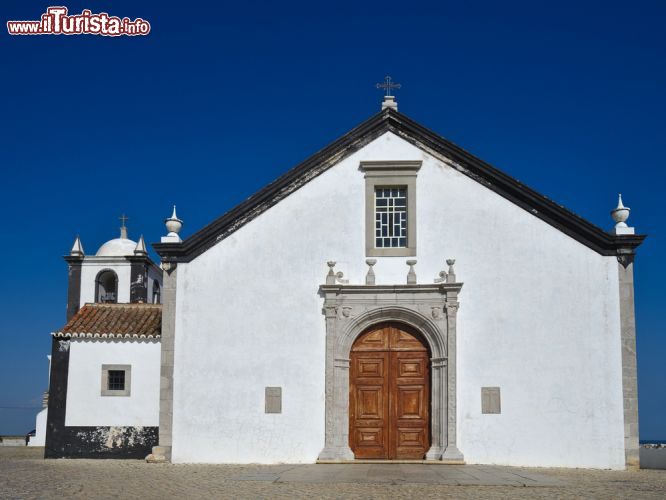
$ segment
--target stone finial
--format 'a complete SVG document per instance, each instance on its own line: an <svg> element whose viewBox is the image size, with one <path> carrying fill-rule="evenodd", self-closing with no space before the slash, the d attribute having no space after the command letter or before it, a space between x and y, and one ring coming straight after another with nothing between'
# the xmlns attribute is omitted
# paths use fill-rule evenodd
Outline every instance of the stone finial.
<svg viewBox="0 0 666 500"><path fill-rule="evenodd" d="M455 263L455 259L447 259L445 263L449 266L447 274L447 283L455 283L456 281L456 277L454 267L453 267Z"/></svg>
<svg viewBox="0 0 666 500"><path fill-rule="evenodd" d="M147 251L143 235L141 235L139 240L134 250L134 255L139 256L145 256L147 255Z"/></svg>
<svg viewBox="0 0 666 500"><path fill-rule="evenodd" d="M82 257L85 255L79 235L77 235L74 243L72 247L70 252L70 256L78 257Z"/></svg>
<svg viewBox="0 0 666 500"><path fill-rule="evenodd" d="M369 267L365 280L366 285L375 285L375 274L373 268L373 266L377 263L377 259L366 259L366 263Z"/></svg>
<svg viewBox="0 0 666 500"><path fill-rule="evenodd" d="M409 260L407 260L406 263L409 267L409 271L407 277L407 284L415 284L417 283L417 279L414 267L417 263L417 260L413 259Z"/></svg>
<svg viewBox="0 0 666 500"><path fill-rule="evenodd" d="M612 232L617 235L621 235L634 234L635 232L633 227L629 227L626 222L629 217L631 208L623 206L622 197L620 193L618 196L618 203L617 207L610 212L613 219L616 223Z"/></svg>
<svg viewBox="0 0 666 500"><path fill-rule="evenodd" d="M328 261L326 265L330 268L326 277L326 284L329 285L335 285L336 283L336 274L334 270L336 263L335 261Z"/></svg>
<svg viewBox="0 0 666 500"><path fill-rule="evenodd" d="M164 220L168 233L167 235L161 238L161 242L180 242L182 241L178 233L181 231L183 225L183 221L177 217L176 212L176 207L174 204L172 216Z"/></svg>
<svg viewBox="0 0 666 500"><path fill-rule="evenodd" d="M455 259L447 259L445 263L449 266L448 268L448 272L443 270L439 272L439 277L434 279L434 283L455 283L456 281L455 271L454 269Z"/></svg>
<svg viewBox="0 0 666 500"><path fill-rule="evenodd" d="M329 268L326 278L326 285L334 285L338 283L342 284L346 284L350 281L343 279L344 275L342 271L335 272L334 266L336 265L336 261L328 261L327 264Z"/></svg>

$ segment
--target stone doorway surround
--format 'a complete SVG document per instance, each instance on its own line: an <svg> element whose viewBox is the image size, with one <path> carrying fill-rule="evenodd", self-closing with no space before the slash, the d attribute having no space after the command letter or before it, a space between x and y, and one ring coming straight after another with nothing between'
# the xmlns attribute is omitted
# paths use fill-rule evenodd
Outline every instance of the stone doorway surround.
<svg viewBox="0 0 666 500"><path fill-rule="evenodd" d="M370 266L365 285L351 285L342 279L343 274L334 270L335 262L330 262L325 284L319 287L319 293L324 299L323 310L326 326L325 411L325 446L318 457L319 461L353 461L355 456L349 446L349 380L350 354L353 342L364 330L380 322L395 322L407 325L419 331L427 341L431 354L431 446L426 455L426 460L440 460L463 463L464 457L457 447L456 394L456 321L459 304L458 295L463 285L457 282L453 266L455 260L447 260L448 272L442 271L433 284L417 284L413 267L417 261L407 261L410 268L406 284L376 285L373 269L376 260L370 258L366 263Z"/></svg>

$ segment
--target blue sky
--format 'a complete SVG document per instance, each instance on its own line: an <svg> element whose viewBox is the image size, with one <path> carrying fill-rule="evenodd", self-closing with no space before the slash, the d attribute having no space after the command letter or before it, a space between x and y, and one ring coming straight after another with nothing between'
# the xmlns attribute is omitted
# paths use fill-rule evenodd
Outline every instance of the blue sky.
<svg viewBox="0 0 666 500"><path fill-rule="evenodd" d="M632 211L630 222L649 236L635 262L641 439L666 439L666 337L663 324L665 268L664 259L666 132L666 39L663 33L666 2L607 2L461 2L296 3L159 2L65 2L71 13L86 9L150 21L153 31L146 37L49 36L19 37L0 34L0 146L3 278L1 282L0 433L25 433L32 428L42 392L46 389L50 333L65 321L67 270L63 257L79 233L89 254L118 233L118 215L128 213L131 237L157 242L174 201L185 223L185 237L379 110L381 95L373 86L389 73L404 86L397 94L402 112L603 228L611 228L610 211L620 190ZM39 19L49 2L10 1L2 3L3 20Z"/></svg>

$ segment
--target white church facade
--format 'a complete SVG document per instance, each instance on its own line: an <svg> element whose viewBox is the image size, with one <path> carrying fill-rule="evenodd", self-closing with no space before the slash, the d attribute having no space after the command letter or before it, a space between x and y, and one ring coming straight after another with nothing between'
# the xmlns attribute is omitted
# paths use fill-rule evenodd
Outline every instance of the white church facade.
<svg viewBox="0 0 666 500"><path fill-rule="evenodd" d="M128 286L117 288L116 304L98 303L108 287L98 277L108 264L76 250L67 259L71 271L67 327L54 332L46 446L47 456L139 456L151 452L149 460L179 463L302 463L365 460L419 460L464 463L621 469L638 465L638 426L632 257L644 238L625 225L630 210L620 205L613 212L617 227L604 231L397 112L394 100L387 96L381 111L184 241L176 214L166 221L170 234L153 245L161 260L159 269L141 247L120 250ZM130 394L103 395L121 371ZM119 317L122 307L132 310L114 324L103 324L101 317Z"/></svg>

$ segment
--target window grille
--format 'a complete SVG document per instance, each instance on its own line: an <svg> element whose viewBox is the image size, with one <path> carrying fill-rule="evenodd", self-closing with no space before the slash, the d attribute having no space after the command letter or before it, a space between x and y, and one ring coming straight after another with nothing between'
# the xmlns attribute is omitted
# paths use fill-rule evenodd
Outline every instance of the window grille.
<svg viewBox="0 0 666 500"><path fill-rule="evenodd" d="M117 390L121 391L125 390L125 370L108 370L108 390Z"/></svg>
<svg viewBox="0 0 666 500"><path fill-rule="evenodd" d="M375 190L375 244L376 248L402 248L407 247L407 187L377 187Z"/></svg>

